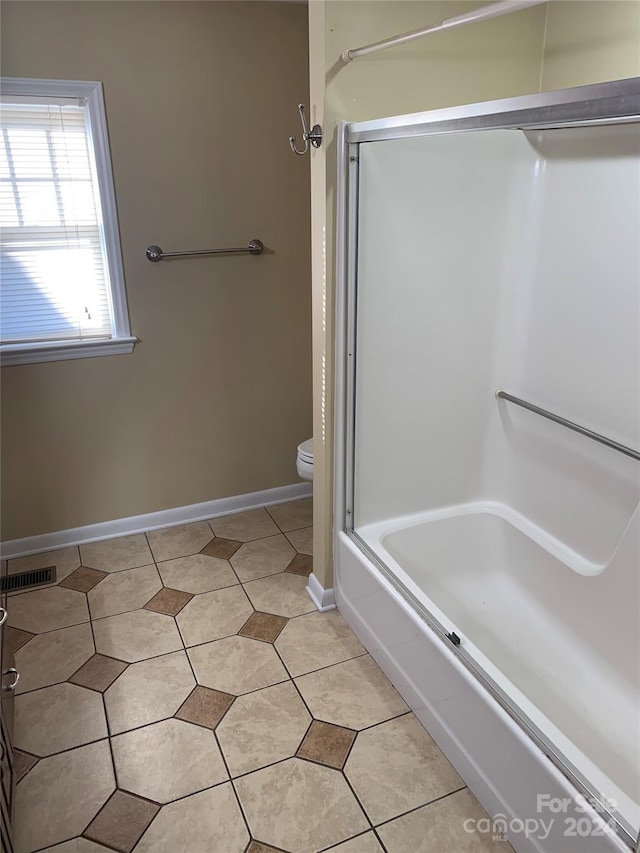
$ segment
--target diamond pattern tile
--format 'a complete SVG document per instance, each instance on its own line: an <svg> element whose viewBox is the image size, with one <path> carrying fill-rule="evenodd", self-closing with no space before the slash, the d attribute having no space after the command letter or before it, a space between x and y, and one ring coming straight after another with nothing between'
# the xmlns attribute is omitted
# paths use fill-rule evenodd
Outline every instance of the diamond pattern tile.
<svg viewBox="0 0 640 853"><path fill-rule="evenodd" d="M27 753L15 747L13 750L14 771L16 785L27 774L38 761L38 757Z"/></svg>
<svg viewBox="0 0 640 853"><path fill-rule="evenodd" d="M192 594L169 588L163 588L153 596L153 597L144 607L144 609L165 614L165 615L174 616L192 599Z"/></svg>
<svg viewBox="0 0 640 853"><path fill-rule="evenodd" d="M311 556L300 554L296 554L296 555L287 567L285 571L289 573L296 574L307 578L313 572L313 559Z"/></svg>
<svg viewBox="0 0 640 853"><path fill-rule="evenodd" d="M14 653L28 642L36 635L33 633L6 625L4 628L4 639Z"/></svg>
<svg viewBox="0 0 640 853"><path fill-rule="evenodd" d="M319 721L314 720L297 752L298 757L305 758L338 769L342 768L357 734L355 731Z"/></svg>
<svg viewBox="0 0 640 853"><path fill-rule="evenodd" d="M239 630L240 635L271 643L275 641L286 624L288 620L286 618L272 614L255 611L249 618L243 627Z"/></svg>
<svg viewBox="0 0 640 853"><path fill-rule="evenodd" d="M85 593L90 591L102 580L107 576L106 572L101 571L91 568L83 567L79 567L59 583L59 586Z"/></svg>
<svg viewBox="0 0 640 853"><path fill-rule="evenodd" d="M155 804L117 789L104 806L89 825L84 833L87 838L103 844L123 853L131 853L135 845L158 812L160 807Z"/></svg>
<svg viewBox="0 0 640 853"><path fill-rule="evenodd" d="M212 729L215 729L218 724L233 703L235 696L201 686L197 686L176 713L176 718Z"/></svg>
<svg viewBox="0 0 640 853"><path fill-rule="evenodd" d="M241 546L243 542L217 537L202 549L201 553L213 557L225 560L229 560Z"/></svg>
<svg viewBox="0 0 640 853"><path fill-rule="evenodd" d="M100 692L104 692L127 667L125 662L101 655L95 654L75 673L69 678L70 682L86 688Z"/></svg>

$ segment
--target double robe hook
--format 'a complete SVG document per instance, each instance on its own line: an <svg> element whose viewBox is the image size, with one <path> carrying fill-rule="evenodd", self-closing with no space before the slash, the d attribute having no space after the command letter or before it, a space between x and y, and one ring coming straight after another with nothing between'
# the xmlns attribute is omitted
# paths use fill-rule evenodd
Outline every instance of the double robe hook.
<svg viewBox="0 0 640 853"><path fill-rule="evenodd" d="M322 141L322 130L319 124L315 124L310 132L307 127L304 104L298 104L298 108L302 124L303 131L302 136L304 144L303 150L299 150L296 146L296 138L293 136L289 137L289 141L291 149L294 153L301 156L307 153L309 149L309 141L316 148L320 148Z"/></svg>

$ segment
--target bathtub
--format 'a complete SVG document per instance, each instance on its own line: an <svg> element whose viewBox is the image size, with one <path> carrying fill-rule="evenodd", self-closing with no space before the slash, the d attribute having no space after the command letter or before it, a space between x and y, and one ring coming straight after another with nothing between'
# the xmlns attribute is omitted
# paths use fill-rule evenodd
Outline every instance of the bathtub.
<svg viewBox="0 0 640 853"><path fill-rule="evenodd" d="M339 532L336 541L336 600L339 610L493 819L495 833L504 832L516 850L552 853L606 853L628 849L616 835L608 814L579 795L567 776L597 780L601 792L630 823L637 817L636 801L610 778L614 776L632 786L637 774L634 758L624 746L637 723L637 702L630 687L625 691L602 662L597 677L604 685L601 693L588 692L589 704L583 704L585 680L594 677L592 670L575 666L580 640L564 629L561 616L531 592L544 590L550 571L571 581L575 571L542 544L542 534L506 506L488 502L458 506L368 526L356 533ZM549 691L526 650L542 646L551 677L561 676L567 688L562 697ZM566 719L574 735L573 742L550 720ZM593 738L598 740L598 767L581 750L590 738L589 755L594 756ZM548 756L567 758L571 767L561 772ZM515 704L520 710L520 725L508 711ZM563 802L561 813L548 810ZM548 818L554 821L547 835ZM530 726L522 726L523 714Z"/></svg>

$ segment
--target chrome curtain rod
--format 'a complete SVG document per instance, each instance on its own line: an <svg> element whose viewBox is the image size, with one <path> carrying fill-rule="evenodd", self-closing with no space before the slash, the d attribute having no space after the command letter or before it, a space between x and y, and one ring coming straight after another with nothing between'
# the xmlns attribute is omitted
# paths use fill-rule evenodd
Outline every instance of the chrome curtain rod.
<svg viewBox="0 0 640 853"><path fill-rule="evenodd" d="M632 458L640 461L640 452L612 440L602 435L577 424L521 399L501 390L496 390L495 394L497 398L500 398L515 404L595 441Z"/></svg>
<svg viewBox="0 0 640 853"><path fill-rule="evenodd" d="M181 252L163 252L159 246L153 245L149 246L146 251L146 256L148 260L155 263L170 257L178 257L196 255L229 254L227 253L249 253L253 255L260 255L263 251L264 247L263 242L257 239L252 239L246 247L213 249Z"/></svg>
<svg viewBox="0 0 640 853"><path fill-rule="evenodd" d="M529 7L542 4L548 0L500 0L500 1L442 21L428 27L408 32L357 48L345 50L342 54L342 59L346 63L363 56L403 44L436 32L503 15Z"/></svg>

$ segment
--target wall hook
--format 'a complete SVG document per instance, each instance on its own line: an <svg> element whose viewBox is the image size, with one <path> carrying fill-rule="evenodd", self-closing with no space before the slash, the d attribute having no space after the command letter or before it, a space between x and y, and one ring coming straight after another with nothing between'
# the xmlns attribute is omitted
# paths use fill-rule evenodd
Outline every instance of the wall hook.
<svg viewBox="0 0 640 853"><path fill-rule="evenodd" d="M299 156L306 154L309 149L309 141L316 148L320 148L322 141L322 130L319 124L315 124L310 132L307 127L304 104L298 104L298 108L302 124L304 147L303 150L298 150L296 143L296 138L293 136L289 137L290 146L292 151Z"/></svg>

